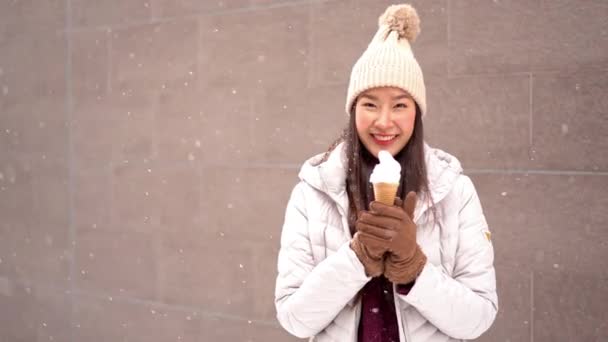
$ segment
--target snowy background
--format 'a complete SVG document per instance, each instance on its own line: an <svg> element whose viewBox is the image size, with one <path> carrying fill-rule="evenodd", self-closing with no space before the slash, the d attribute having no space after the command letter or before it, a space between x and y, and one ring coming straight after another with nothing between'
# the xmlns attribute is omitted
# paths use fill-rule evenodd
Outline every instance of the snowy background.
<svg viewBox="0 0 608 342"><path fill-rule="evenodd" d="M285 206L301 163L310 156L324 151L346 123L343 107L350 69L375 32L377 19L389 1L249 0L204 1L198 0L0 0L0 342L58 341L294 341L276 323L273 298L278 242ZM491 228L496 252L500 311L494 326L479 341L607 341L608 333L608 221L608 2L601 0L455 0L421 1L414 1L422 20L422 32L413 49L424 71L428 92L427 141L457 156L477 187Z"/></svg>

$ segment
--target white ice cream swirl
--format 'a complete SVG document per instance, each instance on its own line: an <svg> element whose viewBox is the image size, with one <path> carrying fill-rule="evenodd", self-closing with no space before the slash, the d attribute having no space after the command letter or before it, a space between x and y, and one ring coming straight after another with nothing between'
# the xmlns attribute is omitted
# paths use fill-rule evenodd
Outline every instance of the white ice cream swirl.
<svg viewBox="0 0 608 342"><path fill-rule="evenodd" d="M401 166L392 156L388 151L382 150L378 153L379 162L374 168L370 178L370 183L387 183L398 184L400 180L401 172Z"/></svg>

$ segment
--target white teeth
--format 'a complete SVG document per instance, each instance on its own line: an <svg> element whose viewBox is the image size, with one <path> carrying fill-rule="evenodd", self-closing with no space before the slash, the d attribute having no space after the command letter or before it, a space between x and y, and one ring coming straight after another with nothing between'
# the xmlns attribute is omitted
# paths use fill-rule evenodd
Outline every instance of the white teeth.
<svg viewBox="0 0 608 342"><path fill-rule="evenodd" d="M385 136L374 135L374 136L377 140L384 141L388 141L394 139L396 136L397 135Z"/></svg>

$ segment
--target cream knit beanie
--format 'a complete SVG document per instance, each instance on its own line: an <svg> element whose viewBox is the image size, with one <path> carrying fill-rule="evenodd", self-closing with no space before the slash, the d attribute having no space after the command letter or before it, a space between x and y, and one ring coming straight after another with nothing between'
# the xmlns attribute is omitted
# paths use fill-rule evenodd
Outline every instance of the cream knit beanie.
<svg viewBox="0 0 608 342"><path fill-rule="evenodd" d="M378 19L379 28L368 47L353 67L350 78L345 109L348 115L355 100L362 92L375 87L392 86L401 88L409 93L419 106L422 116L426 113L426 102L425 87L421 69L412 52L410 44L415 40L420 31L420 21L416 11L410 4L390 5Z"/></svg>

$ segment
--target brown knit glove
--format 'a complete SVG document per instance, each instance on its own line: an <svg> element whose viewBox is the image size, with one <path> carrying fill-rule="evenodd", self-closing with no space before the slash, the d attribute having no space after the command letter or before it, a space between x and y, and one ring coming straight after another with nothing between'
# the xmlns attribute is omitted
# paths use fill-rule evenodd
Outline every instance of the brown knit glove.
<svg viewBox="0 0 608 342"><path fill-rule="evenodd" d="M375 201L370 204L370 212L363 212L359 220L362 224L374 228L374 236L388 242L388 254L385 261L384 270L384 275L392 282L396 284L406 284L415 280L422 270L426 262L426 257L416 242L416 226L413 220L413 213L416 203L416 192L411 192L407 194L405 201L396 200L396 205L390 206Z"/></svg>
<svg viewBox="0 0 608 342"><path fill-rule="evenodd" d="M368 227L357 220L356 225L357 231L350 243L350 246L364 266L365 270L367 276L374 277L382 275L384 271L384 256L388 249L389 243L386 238L382 238L375 235ZM361 211L358 216L361 217L363 213L369 213L365 211Z"/></svg>

